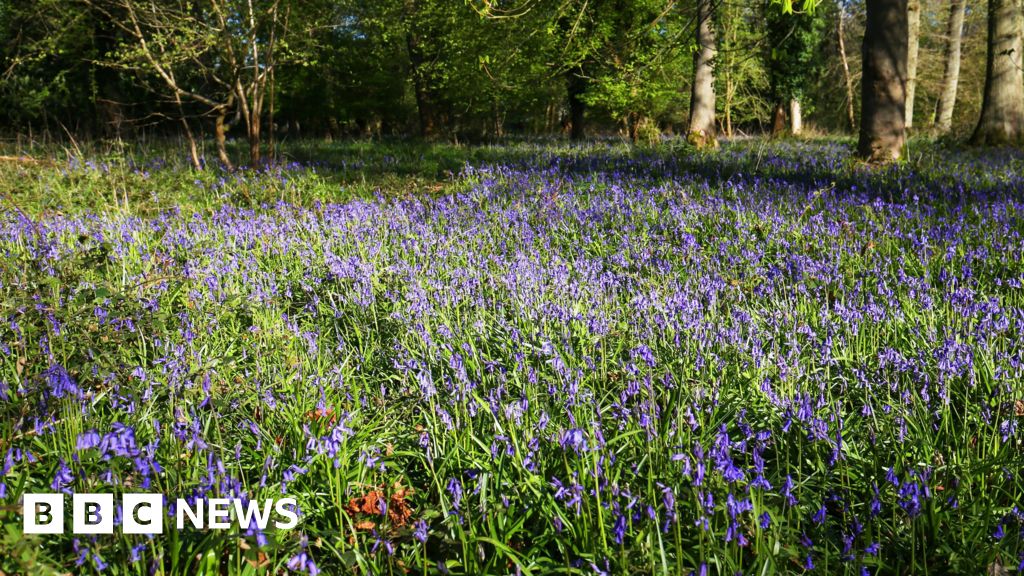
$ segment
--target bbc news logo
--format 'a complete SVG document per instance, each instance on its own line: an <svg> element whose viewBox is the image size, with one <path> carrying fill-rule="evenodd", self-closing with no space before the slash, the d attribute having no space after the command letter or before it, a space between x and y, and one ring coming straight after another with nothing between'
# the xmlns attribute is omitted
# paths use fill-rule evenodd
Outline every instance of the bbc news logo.
<svg viewBox="0 0 1024 576"><path fill-rule="evenodd" d="M191 505L184 499L176 499L174 517L177 530L184 530L189 524L192 528L222 530L236 527L265 529L271 525L278 530L290 530L298 524L296 501L292 498L259 501L222 498L198 499ZM72 494L71 531L75 534L114 534L114 518L117 511L113 494L89 493ZM165 516L163 496L159 494L127 493L121 497L122 519L120 529L123 534L163 534ZM65 534L65 495L60 493L35 493L24 495L23 533L28 534Z"/></svg>

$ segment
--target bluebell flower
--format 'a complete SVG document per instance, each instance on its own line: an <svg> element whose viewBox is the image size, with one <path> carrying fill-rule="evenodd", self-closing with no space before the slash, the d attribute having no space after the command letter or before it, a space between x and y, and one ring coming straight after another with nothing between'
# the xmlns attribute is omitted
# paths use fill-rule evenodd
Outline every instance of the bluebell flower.
<svg viewBox="0 0 1024 576"><path fill-rule="evenodd" d="M63 459L60 459L58 468L53 480L50 485L52 490L70 493L70 492L67 488L74 479L72 472Z"/></svg>
<svg viewBox="0 0 1024 576"><path fill-rule="evenodd" d="M616 544L622 544L626 533L627 525L625 516L620 513L618 513L615 519L613 527L613 538Z"/></svg>
<svg viewBox="0 0 1024 576"><path fill-rule="evenodd" d="M460 508L463 492L462 483L456 478L450 478L447 485L447 490L451 496L452 506L457 512Z"/></svg>
<svg viewBox="0 0 1024 576"><path fill-rule="evenodd" d="M414 534L415 539L422 543L426 543L428 536L428 527L427 523L423 519L419 519L415 524Z"/></svg>

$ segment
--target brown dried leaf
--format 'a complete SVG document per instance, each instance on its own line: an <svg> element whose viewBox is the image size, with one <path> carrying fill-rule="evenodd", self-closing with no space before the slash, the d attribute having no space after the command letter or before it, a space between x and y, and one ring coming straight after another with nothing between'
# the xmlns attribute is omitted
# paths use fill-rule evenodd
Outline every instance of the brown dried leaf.
<svg viewBox="0 0 1024 576"><path fill-rule="evenodd" d="M268 556L262 551L258 551L256 559L248 558L246 560L253 568L258 569L264 568L270 564Z"/></svg>
<svg viewBox="0 0 1024 576"><path fill-rule="evenodd" d="M315 410L307 412L305 416L307 420L314 421L312 422L326 421L328 425L333 426L336 422L336 416L332 407L325 410L319 408Z"/></svg>
<svg viewBox="0 0 1024 576"><path fill-rule="evenodd" d="M359 514L378 515L382 512L380 504L385 500L383 495L380 491L374 490L361 497L350 499L349 503L345 506L345 511L351 515Z"/></svg>

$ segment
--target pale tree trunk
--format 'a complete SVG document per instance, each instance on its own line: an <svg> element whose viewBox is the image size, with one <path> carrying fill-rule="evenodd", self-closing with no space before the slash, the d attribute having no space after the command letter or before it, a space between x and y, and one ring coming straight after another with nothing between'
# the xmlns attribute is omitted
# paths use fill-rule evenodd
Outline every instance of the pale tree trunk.
<svg viewBox="0 0 1024 576"><path fill-rule="evenodd" d="M714 12L713 0L698 0L698 19L696 35L698 49L694 54L694 79L692 87L688 131L689 139L699 147L717 147L714 77L712 66L715 55Z"/></svg>
<svg viewBox="0 0 1024 576"><path fill-rule="evenodd" d="M966 0L953 0L950 8L945 53L945 65L942 86L936 106L935 119L937 131L941 133L947 133L951 129L953 112L955 106L960 70L962 33L965 14Z"/></svg>
<svg viewBox="0 0 1024 576"><path fill-rule="evenodd" d="M995 145L1018 144L1024 142L1024 72L1021 67L1021 44L1022 22L1020 0L989 0L988 27L988 53L986 67L986 79L980 120L971 139L973 145Z"/></svg>
<svg viewBox="0 0 1024 576"><path fill-rule="evenodd" d="M921 5L919 0L908 0L908 45L905 120L905 126L908 130L912 128L913 122L916 89L918 61L920 28Z"/></svg>
<svg viewBox="0 0 1024 576"><path fill-rule="evenodd" d="M841 2L838 2L838 22L837 27L839 55L841 60L846 92L846 107L848 126L851 132L856 129L856 125L854 105L854 97L853 84L846 52L845 48L844 31L844 23L845 13Z"/></svg>
<svg viewBox="0 0 1024 576"><path fill-rule="evenodd" d="M801 134L803 126L801 105L799 100L795 98L790 100L790 121L791 133L796 136Z"/></svg>
<svg viewBox="0 0 1024 576"><path fill-rule="evenodd" d="M858 148L858 154L868 162L879 163L897 160L901 155L905 140L905 110L907 67L908 21L907 0L866 0L866 24L862 47L863 73L862 77L861 120Z"/></svg>
<svg viewBox="0 0 1024 576"><path fill-rule="evenodd" d="M733 138L732 114L731 110L734 91L731 79L728 79L726 86L726 99L724 109L724 127L726 138Z"/></svg>

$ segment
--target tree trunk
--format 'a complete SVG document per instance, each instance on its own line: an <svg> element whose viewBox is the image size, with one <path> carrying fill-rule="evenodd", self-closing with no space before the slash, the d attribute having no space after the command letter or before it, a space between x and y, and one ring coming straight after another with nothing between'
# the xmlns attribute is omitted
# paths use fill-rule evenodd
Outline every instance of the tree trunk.
<svg viewBox="0 0 1024 576"><path fill-rule="evenodd" d="M582 67L579 67L569 74L567 87L568 91L568 100L570 116L570 136L571 140L578 141L585 139L586 135L585 118L585 111L586 107L583 98L587 87L586 79L583 75Z"/></svg>
<svg viewBox="0 0 1024 576"><path fill-rule="evenodd" d="M423 80L415 80L416 87L415 89L421 137L427 140L431 140L436 137L437 132L434 109L432 102L423 84Z"/></svg>
<svg viewBox="0 0 1024 576"><path fill-rule="evenodd" d="M733 129L732 121L731 104L731 98L727 98L726 102L725 111L724 125L725 135L728 138L732 138L734 134Z"/></svg>
<svg viewBox="0 0 1024 576"><path fill-rule="evenodd" d="M717 147L716 131L714 75L712 67L715 54L714 15L714 0L698 0L698 19L696 35L698 49L694 54L694 80L692 86L688 132L690 140L699 147Z"/></svg>
<svg viewBox="0 0 1024 576"><path fill-rule="evenodd" d="M268 150L270 161L276 160L276 126L274 114L275 106L275 80L274 69L270 69L268 77L270 102L269 101L268 124L269 133L268 142Z"/></svg>
<svg viewBox="0 0 1024 576"><path fill-rule="evenodd" d="M988 52L986 66L986 79L980 120L971 139L973 145L995 145L1018 144L1024 142L1024 72L1021 67L1021 44L1022 22L1020 0L989 0L988 27Z"/></svg>
<svg viewBox="0 0 1024 576"><path fill-rule="evenodd" d="M728 138L733 138L732 110L736 89L734 78L734 69L736 65L736 58L737 30L738 26L734 25L735 17L732 13L728 12L724 15L724 21L730 24L726 35L730 49L728 50L724 70L725 97L724 108L724 126L725 136Z"/></svg>
<svg viewBox="0 0 1024 576"><path fill-rule="evenodd" d="M773 138L781 137L785 133L786 127L786 115L785 108L782 102L777 102L773 108L771 136Z"/></svg>
<svg viewBox="0 0 1024 576"><path fill-rule="evenodd" d="M217 115L215 121L215 138L218 156L219 160L228 171L233 171L234 168L226 149L226 129L225 124L227 108L223 107L217 111Z"/></svg>
<svg viewBox="0 0 1024 576"><path fill-rule="evenodd" d="M406 35L406 42L419 120L420 136L429 141L437 135L436 118L433 100L428 84L428 79L423 65L428 60L424 52L420 36L414 30L409 30ZM412 0L407 0L405 4L406 15L411 21L415 19L418 9L417 3Z"/></svg>
<svg viewBox="0 0 1024 576"><path fill-rule="evenodd" d="M921 5L919 0L908 0L908 43L906 97L905 116L905 126L908 130L912 128L913 124L914 108L916 89L919 46Z"/></svg>
<svg viewBox="0 0 1024 576"><path fill-rule="evenodd" d="M203 168L199 154L198 147L190 126L186 117L181 97L179 93L175 92L175 99L184 133L185 134L189 150L190 161L194 169L198 171Z"/></svg>
<svg viewBox="0 0 1024 576"><path fill-rule="evenodd" d="M199 155L197 143L186 118L182 117L181 120L189 149L190 161L195 170L202 170L203 166Z"/></svg>
<svg viewBox="0 0 1024 576"><path fill-rule="evenodd" d="M905 141L905 108L907 69L908 19L907 0L866 0L866 24L862 47L863 72L862 76L861 121L857 154L869 162L878 164L900 158Z"/></svg>
<svg viewBox="0 0 1024 576"><path fill-rule="evenodd" d="M414 90L419 120L420 136L426 140L430 140L436 137L436 128L435 113L431 97L426 86L426 81L422 76L422 71L418 69L419 63L413 65Z"/></svg>
<svg viewBox="0 0 1024 576"><path fill-rule="evenodd" d="M802 122L802 111L800 102L798 99L794 98L790 100L790 132L795 136L800 135L802 132L803 123Z"/></svg>
<svg viewBox="0 0 1024 576"><path fill-rule="evenodd" d="M499 139L504 137L504 117L501 111L500 102L496 98L492 104L493 122L493 133L495 138Z"/></svg>
<svg viewBox="0 0 1024 576"><path fill-rule="evenodd" d="M953 112L955 105L959 77L961 54L961 43L966 4L966 0L953 0L951 5L947 33L945 53L945 65L942 86L936 106L935 119L938 133L947 133L951 129Z"/></svg>
<svg viewBox="0 0 1024 576"><path fill-rule="evenodd" d="M838 2L839 11L837 29L839 54L841 60L844 77L846 93L846 111L849 130L852 132L856 130L856 125L854 105L854 95L852 79L845 47L844 33L844 27L843 23L845 15L841 2Z"/></svg>
<svg viewBox="0 0 1024 576"><path fill-rule="evenodd" d="M248 138L250 157L250 163L252 167L256 167L260 165L262 161L261 154L261 141L260 118L255 116L249 125Z"/></svg>
<svg viewBox="0 0 1024 576"><path fill-rule="evenodd" d="M639 138L639 131L641 120L641 115L635 112L629 112L626 117L627 130L629 139L632 144L637 145Z"/></svg>
<svg viewBox="0 0 1024 576"><path fill-rule="evenodd" d="M95 121L101 123L98 127L101 134L121 140L121 127L125 119L122 103L123 98L119 89L119 84L122 77L118 71L112 67L93 62L89 66L94 76L92 80L96 92L94 96L95 106ZM103 12L93 5L88 5L89 18L93 25L93 42L97 54L103 57L117 50L117 27Z"/></svg>

